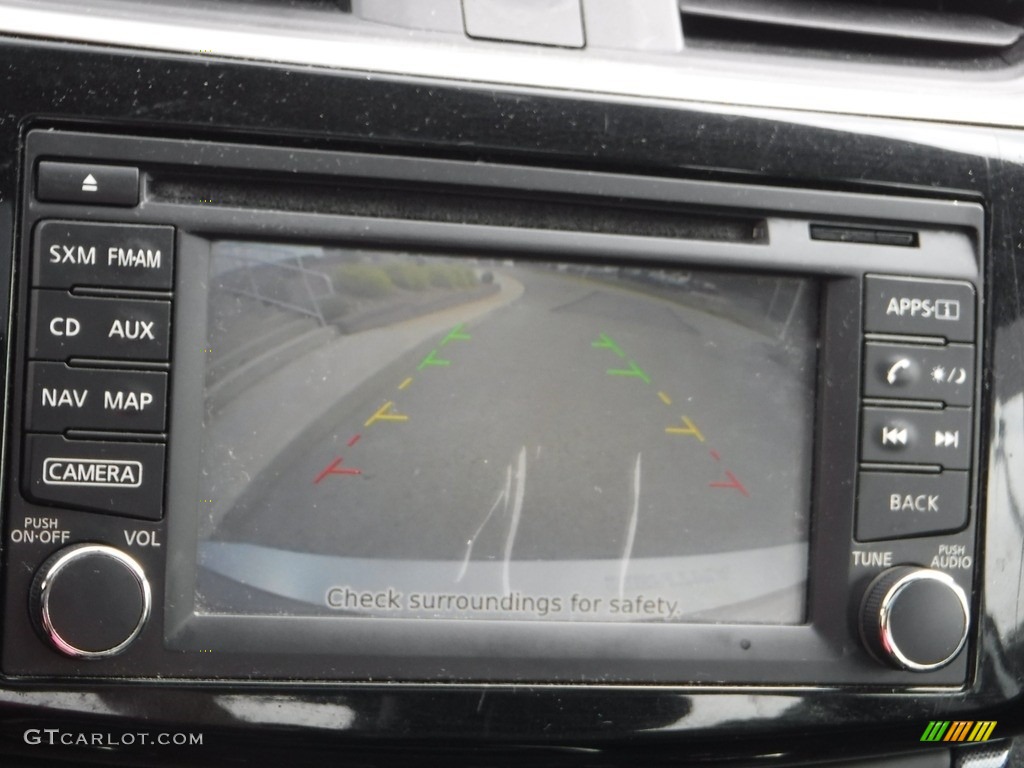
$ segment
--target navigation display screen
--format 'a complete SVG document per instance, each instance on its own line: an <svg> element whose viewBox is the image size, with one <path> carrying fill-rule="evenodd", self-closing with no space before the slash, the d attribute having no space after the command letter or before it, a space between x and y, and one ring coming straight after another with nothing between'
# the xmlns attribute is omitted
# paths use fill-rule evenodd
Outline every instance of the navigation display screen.
<svg viewBox="0 0 1024 768"><path fill-rule="evenodd" d="M817 339L817 285L809 280L682 269L445 257L328 247L222 241L212 244L208 303L205 394L198 533L197 611L204 614L279 615L595 622L706 622L798 624L805 616Z"/></svg>

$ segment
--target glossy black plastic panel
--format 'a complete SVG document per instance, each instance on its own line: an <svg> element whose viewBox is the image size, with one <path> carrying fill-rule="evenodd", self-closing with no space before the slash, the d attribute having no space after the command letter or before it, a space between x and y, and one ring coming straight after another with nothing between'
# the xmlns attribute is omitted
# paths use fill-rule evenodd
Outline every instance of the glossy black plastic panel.
<svg viewBox="0 0 1024 768"><path fill-rule="evenodd" d="M148 180L138 211L102 213L88 226L50 223L84 216L82 208L54 206L25 195L24 231L78 232L56 248L42 250L60 281L82 269L75 244L97 232L167 231L173 225L181 245L174 293L176 311L166 523L144 530L113 519L26 505L13 493L8 590L11 602L23 593L23 574L35 570L47 543L30 541L31 528L45 521L73 541L92 540L130 549L146 562L165 627L158 621L115 661L78 664L55 658L34 643L15 616L6 627L3 671L25 677L237 677L251 664L258 679L683 685L963 686L969 680L970 651L926 675L879 666L862 648L855 619L864 588L882 569L902 563L932 563L945 552L974 553L975 515L960 530L909 541L852 544L852 498L857 463L858 378L847 376L868 331L953 333L972 340L977 333L981 208L974 204L498 165L34 130L26 138L26 167L50 156L137 164ZM376 334L331 340L332 325L317 330L320 351L290 368L281 361L272 380L251 368L244 390L220 381L204 389L204 370L227 343L207 335L207 319L225 316L225 298L207 294L260 242L260 252L291 253L278 239L305 240L306 267L315 267L316 242L360 253L363 271L371 248L425 249L465 259L491 258L500 277L509 259L572 261L540 271L548 287L538 292L536 277L508 277L525 287L516 302L548 339L543 350L534 350L517 385L511 370L500 385L508 405L529 404L528 411L500 417L484 443L474 445L480 418L460 432L457 405L482 395L476 411L487 414L494 385L481 380L459 395L458 377L402 427L405 440L344 493L303 465L332 459L351 433L324 439L344 419L341 399L365 368L358 339L373 339L373 361L391 357L395 348ZM684 321L707 332L712 355L675 329L654 327L641 334L678 367L657 377L688 391L677 438L656 417L653 431L644 431L632 392L619 404L634 419L603 436L572 442L578 428L527 427L539 397L558 403L563 391L574 391L578 414L597 414L604 399L578 374L581 349L591 349L590 337L571 341L558 332L562 311L549 316L538 296L555 295L565 305L584 278L558 276L598 260L621 278L646 265L663 269L729 268L736 273L698 273L684 300L712 309ZM353 586L364 594L382 594L392 612L423 590L480 591L410 549L387 569L387 592L373 593L379 545L403 548L401 532L423 521L427 526L411 539L436 555L463 558L466 538L482 523L475 514L460 531L458 500L472 491L481 471L472 464L455 471L461 456L497 461L505 451L517 455L516 499L527 484L522 513L512 512L504 553L509 587L520 595L541 583L545 603L562 602L557 621L521 621L521 616L343 616L329 596ZM624 579L626 560L574 561L568 552L620 541L622 507L613 504L610 529L601 529L601 500L573 484L602 458L587 456L587 445L615 456L619 434L637 432L639 451L625 457L638 494L641 486L640 455L673 462L671 488L685 489L685 501L658 505L664 483L644 475L644 524L633 531L657 531L659 506L670 516L655 540L670 564L640 556L631 542L633 568L648 571L639 581ZM650 573L673 574L664 594L675 606L706 602L696 621L621 622L611 611L600 622L573 613L577 597L612 605L599 590L610 562L617 601L659 594ZM95 429L87 405L40 402L39 370L63 372L63 366L31 362L14 370L14 432L64 424ZM810 280L781 293L795 302L780 326L760 337L770 327L771 312L746 323L757 338L751 347L732 344L744 321L722 325L740 296L762 282L797 274ZM813 240L809 221L871 220L911 229L918 246L896 250L879 243L830 243ZM560 231L597 208L609 223L655 207L680 211L690 233L627 230L628 237ZM407 452L428 433L457 432L437 441L456 448L425 476L446 476L443 503L431 504L395 475L403 460L419 470L428 458ZM938 446L924 457L975 465L974 410L960 407L938 425L955 429L955 446ZM60 501L47 486L43 456L74 456L77 446L40 451L34 435L26 495L38 502ZM332 191L362 184L368 200L401 198L406 204L383 215L372 206L334 216ZM608 272L586 295L616 338L620 311L604 295ZM530 564L545 557L529 553L530 526L543 526L547 564L555 575L538 582ZM509 218L519 201L548 198L560 216ZM969 593L976 559L971 554L940 564ZM707 612L716 598L746 590L744 615ZM174 176L194 197L149 193L150 179ZM358 389L389 393L403 407L389 375L362 379ZM397 501L353 500L387 477ZM770 381L778 355L763 358L765 347L786 340L784 376ZM506 313L467 318L471 339L497 324ZM218 191L250 177L248 207ZM883 327L859 315L862 292L886 322ZM61 488L84 497L88 491L130 499L135 490ZM545 477L557 476L559 504L544 504ZM39 242L21 244L22 264L39 263ZM800 403L787 407L788 378L800 376ZM616 462L592 481L611 488L620 467ZM514 424L526 443L498 447ZM512 356L523 344L507 340L489 344ZM651 305L631 303L631 322L638 324ZM339 556L347 551L371 558L356 568ZM557 463L566 440L572 443L573 464ZM362 451L381 427L364 424ZM699 540L697 561L675 560ZM739 443L745 444L744 466L729 463ZM560 547L552 546L559 526L573 530ZM756 222L745 234L718 222ZM466 197L493 201L490 206L459 206ZM489 485L471 509L492 504ZM429 411L440 412L434 428L422 427ZM243 270L247 293L261 284ZM920 461L910 449L891 461ZM544 383L573 361L558 384ZM749 492L731 471L752 477ZM921 421L944 414L911 410ZM729 532L715 528L716 520L729 519ZM273 596L274 615L259 615ZM706 438L696 424L713 422Z"/></svg>
<svg viewBox="0 0 1024 768"><path fill-rule="evenodd" d="M982 375L983 558L981 636L973 687L955 694L926 691L896 694L777 689L754 694L723 691L667 692L656 687L567 689L524 686L502 690L425 687L406 689L373 686L280 688L256 686L194 690L186 686L86 684L36 686L5 682L0 733L5 749L25 762L68 757L108 764L115 760L219 765L225 757L260 750L266 762L314 763L343 750L370 763L406 765L431 761L552 764L681 764L714 758L766 762L923 750L920 735L931 719L997 719L997 739L1021 729L1020 698L1024 669L1019 596L1022 585L1024 410L1024 287L1018 274L1019 216L1024 207L1024 137L1012 131L792 113L717 111L696 105L642 104L550 94L336 73L8 40L0 48L0 259L10 264L21 142L29 127L51 126L332 148L606 171L967 200L983 203L988 216L988 299ZM98 751L27 744L24 729L56 725L78 729L183 726L208 732L208 748L188 751L124 746Z"/></svg>

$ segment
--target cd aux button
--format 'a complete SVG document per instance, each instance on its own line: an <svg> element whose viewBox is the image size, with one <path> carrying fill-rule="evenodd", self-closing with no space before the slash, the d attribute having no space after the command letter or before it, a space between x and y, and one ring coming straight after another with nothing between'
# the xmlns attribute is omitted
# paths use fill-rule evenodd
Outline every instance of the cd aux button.
<svg viewBox="0 0 1024 768"><path fill-rule="evenodd" d="M62 363L37 362L29 364L27 430L33 432L63 432L69 429L86 429L131 432L164 432L166 409L167 374L160 372L142 372L106 369L81 369L69 367Z"/></svg>
<svg viewBox="0 0 1024 768"><path fill-rule="evenodd" d="M166 361L169 357L171 302L86 297L74 296L64 291L34 290L32 296L29 356L34 359L53 360L68 360L74 358L89 358L111 360Z"/></svg>
<svg viewBox="0 0 1024 768"><path fill-rule="evenodd" d="M965 527L968 517L968 472L948 471L936 474L861 471L857 500L856 537L857 541L872 541L955 531Z"/></svg>
<svg viewBox="0 0 1024 768"><path fill-rule="evenodd" d="M158 521L162 515L163 484L165 448L163 444L70 440L54 435L30 435L26 436L26 461L23 491L33 501L76 509L121 515Z"/></svg>
<svg viewBox="0 0 1024 768"><path fill-rule="evenodd" d="M864 331L871 332L917 336L937 336L953 341L971 342L975 337L975 290L971 284L962 282L874 276L866 276L865 281L864 312Z"/></svg>
<svg viewBox="0 0 1024 768"><path fill-rule="evenodd" d="M33 283L36 287L69 288L73 286L157 290L172 290L174 227L163 226L47 221L38 226L35 239Z"/></svg>
<svg viewBox="0 0 1024 768"><path fill-rule="evenodd" d="M864 407L863 412L863 424L861 457L863 462L936 465L950 469L969 469L971 460L971 434L972 412L969 408L949 408L937 411L873 407Z"/></svg>

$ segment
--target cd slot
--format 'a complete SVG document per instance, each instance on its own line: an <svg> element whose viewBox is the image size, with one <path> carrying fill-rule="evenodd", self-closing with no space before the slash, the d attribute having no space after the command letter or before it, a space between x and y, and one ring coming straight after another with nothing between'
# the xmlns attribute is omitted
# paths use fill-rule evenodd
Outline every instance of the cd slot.
<svg viewBox="0 0 1024 768"><path fill-rule="evenodd" d="M406 184L399 188L369 181L332 179L330 185L316 180L296 181L261 175L224 177L203 174L175 175L151 175L147 185L148 198L154 202L326 214L436 222L666 238L758 244L768 242L768 231L764 218L725 216L672 207L637 204L627 205L617 199L614 205L583 196L568 200L538 193L509 192L505 195L465 186Z"/></svg>

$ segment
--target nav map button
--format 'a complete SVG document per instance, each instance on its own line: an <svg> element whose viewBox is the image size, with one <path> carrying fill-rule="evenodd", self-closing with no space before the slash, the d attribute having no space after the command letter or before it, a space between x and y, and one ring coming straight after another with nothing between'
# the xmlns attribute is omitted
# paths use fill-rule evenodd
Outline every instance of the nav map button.
<svg viewBox="0 0 1024 768"><path fill-rule="evenodd" d="M162 515L165 446L161 444L100 441L69 440L60 436L28 434L26 438L26 456L23 492L31 499L40 503L159 521Z"/></svg>
<svg viewBox="0 0 1024 768"><path fill-rule="evenodd" d="M857 541L872 541L949 532L962 529L968 521L968 472L950 471L934 474L862 471L859 476L856 534Z"/></svg>
<svg viewBox="0 0 1024 768"><path fill-rule="evenodd" d="M35 233L33 283L37 287L51 288L92 287L171 291L173 285L174 229L168 226L160 226L48 221L38 225Z"/></svg>
<svg viewBox="0 0 1024 768"><path fill-rule="evenodd" d="M134 167L102 165L96 164L43 161L39 163L37 181L37 198L43 201L134 207L139 203L139 169Z"/></svg>
<svg viewBox="0 0 1024 768"><path fill-rule="evenodd" d="M143 372L108 369L72 368L62 363L34 362L29 364L28 389L27 430L34 432L63 432L70 429L83 429L131 432L164 432L166 416L167 374L162 372Z"/></svg>
<svg viewBox="0 0 1024 768"><path fill-rule="evenodd" d="M925 410L873 407L864 407L863 412L863 433L861 458L863 462L935 465L950 469L970 469L972 411L967 408L947 408L943 410Z"/></svg>
<svg viewBox="0 0 1024 768"><path fill-rule="evenodd" d="M866 276L865 281L864 310L864 331L871 333L942 337L951 341L972 342L975 337L975 289L971 284L964 282L876 276Z"/></svg>

